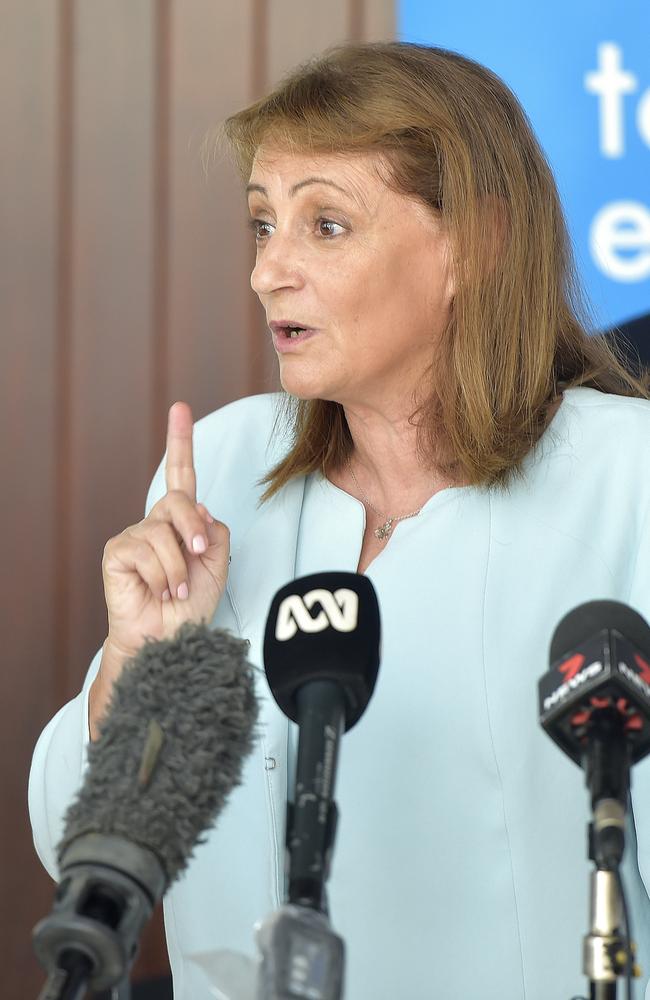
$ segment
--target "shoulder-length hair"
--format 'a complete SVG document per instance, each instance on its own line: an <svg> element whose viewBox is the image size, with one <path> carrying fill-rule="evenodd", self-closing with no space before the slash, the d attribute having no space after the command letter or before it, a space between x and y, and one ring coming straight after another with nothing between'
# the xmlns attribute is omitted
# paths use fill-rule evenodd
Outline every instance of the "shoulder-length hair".
<svg viewBox="0 0 650 1000"><path fill-rule="evenodd" d="M469 485L506 485L546 427L551 405L566 388L582 385L617 394L649 398L650 377L627 370L622 350L595 335L591 309L580 283L554 177L525 112L510 89L488 68L453 51L405 42L336 45L295 69L267 96L226 119L217 129L217 141L226 139L243 180L249 179L255 153L264 144L295 152L380 153L377 161L387 165L382 178L393 190L419 199L446 225L453 250L456 289L448 324L426 374L425 402L413 411L409 420L416 425L419 460ZM343 466L354 448L342 404L321 399L301 400L284 393L273 430L282 422L292 444L288 452L259 483L267 486L260 503L270 498L291 479L318 470L325 475Z"/></svg>

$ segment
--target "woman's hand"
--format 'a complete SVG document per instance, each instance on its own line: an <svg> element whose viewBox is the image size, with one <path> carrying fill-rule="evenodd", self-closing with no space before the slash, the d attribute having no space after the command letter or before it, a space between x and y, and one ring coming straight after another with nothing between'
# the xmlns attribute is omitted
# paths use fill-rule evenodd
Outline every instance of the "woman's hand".
<svg viewBox="0 0 650 1000"><path fill-rule="evenodd" d="M177 402L169 410L165 474L167 493L142 521L109 540L105 546L102 567L109 626L100 672L91 692L91 724L104 709L113 683L121 671L124 661L135 655L147 637L158 639L171 638L183 622L211 621L226 585L229 559L229 531L226 525L213 519L203 504L196 503L196 478L193 461L192 436L192 414L188 404Z"/></svg>

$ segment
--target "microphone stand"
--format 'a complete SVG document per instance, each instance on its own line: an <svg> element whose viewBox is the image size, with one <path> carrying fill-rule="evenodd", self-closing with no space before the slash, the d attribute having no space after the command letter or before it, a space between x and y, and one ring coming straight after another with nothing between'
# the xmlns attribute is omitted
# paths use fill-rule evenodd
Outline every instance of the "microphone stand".
<svg viewBox="0 0 650 1000"><path fill-rule="evenodd" d="M583 970L590 982L590 1000L617 1000L617 978L626 974L629 959L626 939L622 933L622 905L618 883L618 872L603 868L590 850L590 859L597 863L590 875L590 929L584 939ZM606 807L614 804L614 800L604 800L601 806ZM616 803L622 818L623 813L620 803ZM593 827L590 823L590 834Z"/></svg>
<svg viewBox="0 0 650 1000"><path fill-rule="evenodd" d="M60 957L59 966L49 974L47 980L38 996L38 1000L83 1000L87 995L88 985L93 972L93 964L88 957L80 953L64 952ZM110 1000L131 1000L130 980L126 978L117 986L113 987L110 993Z"/></svg>
<svg viewBox="0 0 650 1000"><path fill-rule="evenodd" d="M82 1000L87 994L87 987L93 971L93 963L85 954L71 949L60 954L58 967L51 971L45 984L39 995L38 1000Z"/></svg>
<svg viewBox="0 0 650 1000"><path fill-rule="evenodd" d="M590 1000L617 1000L617 978L640 974L638 968L632 965L635 946L629 939L629 930L622 890L619 866L623 856L625 843L625 805L629 790L630 755L620 713L610 706L593 712L590 722L584 759L587 785L591 794L593 819L588 828L589 858L596 865L590 876L590 928L583 942L583 970L590 983Z"/></svg>
<svg viewBox="0 0 650 1000"><path fill-rule="evenodd" d="M287 808L288 903L310 908L327 915L325 886L329 873L338 817L338 811L332 796L337 767L340 742L345 726L345 710L344 697L339 684L327 681L314 681L298 690L296 697L298 709L299 740L296 773L295 802ZM308 739L306 734L319 734L319 740Z"/></svg>
<svg viewBox="0 0 650 1000"><path fill-rule="evenodd" d="M287 902L258 927L257 942L262 958L259 971L257 1000L343 1000L344 942L330 926L326 891L339 812L332 797L340 741L345 725L345 707L340 685L327 681L314 681L298 690L296 700L298 708L299 742L294 803L287 803L287 855L288 881ZM320 734L320 739L314 740L313 734Z"/></svg>

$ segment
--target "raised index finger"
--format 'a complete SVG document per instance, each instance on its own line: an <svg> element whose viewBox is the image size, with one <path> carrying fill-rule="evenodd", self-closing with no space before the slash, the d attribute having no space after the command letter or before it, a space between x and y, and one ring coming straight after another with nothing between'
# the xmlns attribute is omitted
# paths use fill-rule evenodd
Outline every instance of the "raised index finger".
<svg viewBox="0 0 650 1000"><path fill-rule="evenodd" d="M179 490L186 494L191 500L196 501L196 478L193 460L193 451L192 440L193 422L192 413L189 405L183 402L176 402L170 408L168 418L167 443L167 453L165 469L165 475L167 490Z"/></svg>

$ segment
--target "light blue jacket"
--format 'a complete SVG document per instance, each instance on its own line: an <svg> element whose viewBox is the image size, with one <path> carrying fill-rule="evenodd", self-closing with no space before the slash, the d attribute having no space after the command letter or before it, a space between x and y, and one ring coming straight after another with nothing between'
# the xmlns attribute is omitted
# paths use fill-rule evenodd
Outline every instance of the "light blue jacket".
<svg viewBox="0 0 650 1000"><path fill-rule="evenodd" d="M536 681L548 667L548 643L555 625L569 609L589 599L624 600L650 619L650 402L570 389L538 447L526 459L523 476L507 492L466 488L436 493L417 517L400 523L387 547L368 569L380 599L384 650L377 692L359 726L344 739L337 794L342 816L331 883L332 919L348 946L347 1000L462 1000L565 1000L585 989L579 947L588 926L585 832L589 806L580 771L551 744L536 722ZM212 623L250 640L252 662L261 664L263 632L272 596L290 579L320 569L356 569L365 519L363 505L319 476L295 480L258 510L256 481L287 449L282 436L269 441L276 396L257 396L232 403L195 424L194 447L198 498L230 528L232 560L227 589ZM165 922L177 998L203 1000L214 995L191 957L217 949L253 954L252 925L280 904L282 898L284 821L287 783L287 723L263 689L263 724L258 750L246 764L244 780L183 878L165 897ZM87 736L87 692L100 662L96 654L81 693L50 721L36 747L30 780L30 809L37 852L49 872L56 878L55 846L61 834L63 813L82 777ZM650 884L650 758L633 769L634 822L629 823L626 877L646 981L650 956L650 906L644 885ZM165 492L162 463L148 493L146 512Z"/></svg>

